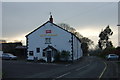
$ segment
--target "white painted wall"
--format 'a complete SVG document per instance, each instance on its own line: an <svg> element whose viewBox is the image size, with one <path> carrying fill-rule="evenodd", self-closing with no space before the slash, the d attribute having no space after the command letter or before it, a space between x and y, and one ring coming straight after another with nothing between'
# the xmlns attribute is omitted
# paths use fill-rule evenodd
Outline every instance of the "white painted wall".
<svg viewBox="0 0 120 80"><path fill-rule="evenodd" d="M36 57L37 55L39 60L41 58L45 59L46 59L46 58L42 56L42 54L43 52L41 51L49 45L47 44L45 44L45 38L51 38L51 43L53 44L48 44L50 45L54 47L55 48L60 51L64 50L72 52L71 51L71 43L68 41L71 40L71 34L63 30L58 27L57 27L54 25L48 22L47 24L46 24L42 27L37 30L28 36L28 53L30 51L34 51L34 56ZM46 34L45 30L46 32L46 30L50 30L53 32L51 34L57 34L57 36L46 36L42 37L39 35ZM40 48L40 53L36 53L36 49L37 47ZM33 56L30 56L28 55L29 58L33 59ZM51 33L47 33L49 34Z"/></svg>
<svg viewBox="0 0 120 80"><path fill-rule="evenodd" d="M81 47L81 43L74 35L73 38L73 57L74 55L73 59L75 60L78 59L83 56L83 53Z"/></svg>
<svg viewBox="0 0 120 80"><path fill-rule="evenodd" d="M72 45L71 45L72 43L68 41L71 40L72 40L71 36L72 37L71 33L68 32L58 27L57 27L53 24L49 22L45 24L45 25L38 29L34 32L27 36L28 40L28 58L33 60L35 58L33 57L38 57L38 59L42 59L47 60L47 58L42 56L43 54L43 49L44 49L49 45L53 46L55 48L60 51L65 50L70 52L70 54L72 54L72 48L71 49ZM81 44L75 36L73 35L73 50L74 60L76 60L76 59L81 57L82 55ZM42 35L46 35L46 32L45 31L47 30L51 30L53 32L51 33L47 33L47 34L51 34L56 35L58 36L40 36ZM51 38L51 44L45 44L45 38ZM30 56L29 53L29 51L33 51L34 52L34 56ZM36 53L36 48L40 48L40 53ZM69 59L71 60L72 55L70 57ZM52 57L52 61L54 60Z"/></svg>

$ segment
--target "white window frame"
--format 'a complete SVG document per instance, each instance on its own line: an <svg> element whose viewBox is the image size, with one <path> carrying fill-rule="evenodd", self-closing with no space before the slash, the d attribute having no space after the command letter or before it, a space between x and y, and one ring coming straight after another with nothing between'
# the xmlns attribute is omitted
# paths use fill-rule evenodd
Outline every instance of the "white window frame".
<svg viewBox="0 0 120 80"><path fill-rule="evenodd" d="M51 44L51 38L45 38L45 44Z"/></svg>

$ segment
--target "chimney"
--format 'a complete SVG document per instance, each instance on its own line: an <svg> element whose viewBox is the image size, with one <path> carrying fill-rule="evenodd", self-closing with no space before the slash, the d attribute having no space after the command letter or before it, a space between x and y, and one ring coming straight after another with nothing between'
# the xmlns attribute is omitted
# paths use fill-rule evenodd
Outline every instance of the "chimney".
<svg viewBox="0 0 120 80"><path fill-rule="evenodd" d="M52 24L53 23L53 19L50 11L50 16L49 20Z"/></svg>
<svg viewBox="0 0 120 80"><path fill-rule="evenodd" d="M53 19L51 14L49 20L52 24L53 23Z"/></svg>

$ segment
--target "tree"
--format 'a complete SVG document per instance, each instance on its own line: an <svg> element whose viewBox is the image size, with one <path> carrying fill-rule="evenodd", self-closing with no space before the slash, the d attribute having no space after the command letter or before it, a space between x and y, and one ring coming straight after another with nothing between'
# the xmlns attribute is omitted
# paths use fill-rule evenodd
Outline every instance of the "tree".
<svg viewBox="0 0 120 80"><path fill-rule="evenodd" d="M99 35L99 39L100 38L98 42L99 48L101 49L109 47L113 47L112 42L108 39L111 39L108 37L112 36L113 33L109 26L109 25L102 31L101 32Z"/></svg>
<svg viewBox="0 0 120 80"><path fill-rule="evenodd" d="M68 31L69 31L70 27L69 24L64 23L60 23L57 25L64 29Z"/></svg>
<svg viewBox="0 0 120 80"><path fill-rule="evenodd" d="M82 43L87 43L89 46L94 44L94 42L90 39L86 37L82 37L81 40Z"/></svg>
<svg viewBox="0 0 120 80"><path fill-rule="evenodd" d="M83 53L85 56L87 55L88 51L89 48L87 43L82 43L81 46Z"/></svg>
<svg viewBox="0 0 120 80"><path fill-rule="evenodd" d="M74 32L75 35L80 39L85 38L78 32Z"/></svg>
<svg viewBox="0 0 120 80"><path fill-rule="evenodd" d="M84 55L87 55L89 49L91 45L94 45L94 42L88 38L87 37L83 37L82 39L81 37L81 42L82 44L81 45Z"/></svg>
<svg viewBox="0 0 120 80"><path fill-rule="evenodd" d="M62 28L72 33L75 33L76 31L76 29L72 27L69 26L71 25L64 23L59 23L58 25Z"/></svg>
<svg viewBox="0 0 120 80"><path fill-rule="evenodd" d="M90 46L94 44L93 41L86 37L84 37L78 32L77 32L75 28L69 26L69 25L65 23L62 23L58 24L60 27L72 33L81 40L82 45L82 49L84 54L88 52L88 50L90 47Z"/></svg>

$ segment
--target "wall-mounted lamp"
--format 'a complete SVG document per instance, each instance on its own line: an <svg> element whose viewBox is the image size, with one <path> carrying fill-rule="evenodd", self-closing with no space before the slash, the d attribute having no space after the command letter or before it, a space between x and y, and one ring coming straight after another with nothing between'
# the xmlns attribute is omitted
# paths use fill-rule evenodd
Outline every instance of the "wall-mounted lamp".
<svg viewBox="0 0 120 80"><path fill-rule="evenodd" d="M69 43L72 43L72 40L69 40Z"/></svg>

